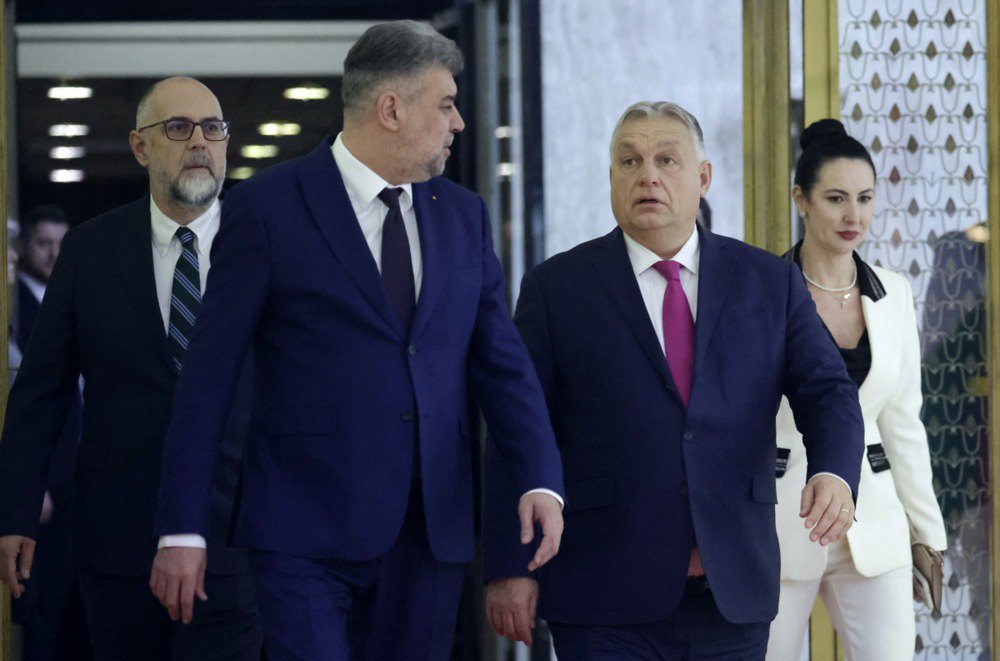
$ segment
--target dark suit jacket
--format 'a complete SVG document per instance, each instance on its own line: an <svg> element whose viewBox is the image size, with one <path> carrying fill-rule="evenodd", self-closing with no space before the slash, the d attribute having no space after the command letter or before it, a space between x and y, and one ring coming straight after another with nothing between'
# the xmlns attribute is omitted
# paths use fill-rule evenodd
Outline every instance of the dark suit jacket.
<svg viewBox="0 0 1000 661"><path fill-rule="evenodd" d="M485 206L478 196L440 177L412 186L423 259L423 282L411 329L404 328L394 313L333 158L329 137L306 156L279 165L229 191L215 247L209 285L178 387L176 407L167 440L166 467L187 479L163 483L157 527L160 533L205 529L207 507L203 495L212 452L244 352L252 343L256 362L255 408L246 453L243 500L236 539L247 547L300 556L359 561L379 557L391 547L402 525L413 475L414 443L418 443L424 507L430 549L441 562L465 562L473 556L473 512L467 384L471 384L521 492L540 486L562 491L561 467L541 391L528 355L507 311L501 267L494 253Z"/></svg>
<svg viewBox="0 0 1000 661"><path fill-rule="evenodd" d="M822 471L836 473L856 489L863 446L863 429L856 388L817 313L796 266L760 250L701 229L694 377L688 410L681 404L647 312L619 228L546 261L525 275L515 319L534 361L544 389L563 460L567 492L564 535L559 555L540 571L540 616L556 622L583 624L632 624L666 619L681 602L691 548L696 544L720 612L732 622L766 622L776 615L779 586L779 556L775 525L775 416L783 393L789 397L809 450L809 475ZM487 473L484 539L487 579L525 574L525 551L512 542L516 523L509 514L511 495L505 471L491 458Z"/></svg>
<svg viewBox="0 0 1000 661"><path fill-rule="evenodd" d="M81 373L85 381L83 425L75 487L74 516L76 546L84 566L111 575L141 575L149 573L156 546L153 519L161 472L163 441L169 419L176 377L169 362L163 323L157 300L153 270L149 201L146 197L84 223L67 234L9 399L0 451L0 534L19 534L37 539L39 513L47 468L75 394ZM228 429L220 470L214 475L215 507L210 570L219 573L244 573L246 552L222 548L238 473L241 434L235 421Z"/></svg>

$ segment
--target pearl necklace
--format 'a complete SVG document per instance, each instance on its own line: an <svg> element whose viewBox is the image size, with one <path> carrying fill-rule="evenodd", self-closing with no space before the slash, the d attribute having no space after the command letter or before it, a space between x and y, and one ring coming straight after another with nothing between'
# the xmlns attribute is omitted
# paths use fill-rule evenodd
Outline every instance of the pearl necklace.
<svg viewBox="0 0 1000 661"><path fill-rule="evenodd" d="M858 273L856 264L854 264L854 271L852 281L848 286L839 288L833 288L825 286L814 280L803 270L803 276L807 282L825 293L835 300L840 303L840 307L844 308L853 294L852 290L856 286Z"/></svg>

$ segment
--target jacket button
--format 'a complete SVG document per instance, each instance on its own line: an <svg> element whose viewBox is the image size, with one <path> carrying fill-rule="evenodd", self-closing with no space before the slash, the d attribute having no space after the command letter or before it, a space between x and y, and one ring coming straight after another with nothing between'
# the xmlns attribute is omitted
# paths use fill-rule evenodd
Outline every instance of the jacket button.
<svg viewBox="0 0 1000 661"><path fill-rule="evenodd" d="M689 431L685 431L683 435L683 438L685 441L689 441L693 440L694 436L693 432Z"/></svg>
<svg viewBox="0 0 1000 661"><path fill-rule="evenodd" d="M417 348L413 344L409 345L408 350L409 355L413 356L417 354Z"/></svg>
<svg viewBox="0 0 1000 661"><path fill-rule="evenodd" d="M403 412L401 415L402 420L409 421L413 420L414 414L413 410L411 409Z"/></svg>

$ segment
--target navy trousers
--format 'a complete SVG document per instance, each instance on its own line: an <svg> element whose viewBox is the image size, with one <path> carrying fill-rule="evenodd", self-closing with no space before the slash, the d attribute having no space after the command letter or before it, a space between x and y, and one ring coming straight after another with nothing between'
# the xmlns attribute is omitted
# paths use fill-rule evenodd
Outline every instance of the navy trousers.
<svg viewBox="0 0 1000 661"><path fill-rule="evenodd" d="M251 550L250 565L257 589L269 661L446 661L450 655L465 565L437 562L429 548L419 489L414 488L400 535L384 558L361 562L304 558Z"/></svg>
<svg viewBox="0 0 1000 661"><path fill-rule="evenodd" d="M762 661L765 657L770 623L735 624L725 619L719 611L707 582L703 579L690 579L680 606L668 619L657 622L632 625L600 626L549 623L557 656L561 659L577 661Z"/></svg>

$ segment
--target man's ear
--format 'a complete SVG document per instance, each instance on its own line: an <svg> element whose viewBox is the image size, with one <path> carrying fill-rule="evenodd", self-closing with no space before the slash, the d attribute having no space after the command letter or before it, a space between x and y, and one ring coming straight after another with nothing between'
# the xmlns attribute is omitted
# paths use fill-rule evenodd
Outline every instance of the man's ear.
<svg viewBox="0 0 1000 661"><path fill-rule="evenodd" d="M144 167L148 166L149 160L146 154L146 142L139 132L135 130L132 130L129 135L129 141L130 147L134 156L140 165Z"/></svg>
<svg viewBox="0 0 1000 661"><path fill-rule="evenodd" d="M700 184L701 196L704 197L707 193L710 187L712 179L712 163L706 160L701 163L700 170Z"/></svg>
<svg viewBox="0 0 1000 661"><path fill-rule="evenodd" d="M380 125L387 130L395 132L400 129L401 121L405 113L400 96L395 91L387 90L382 93L378 98L375 107L376 117Z"/></svg>

